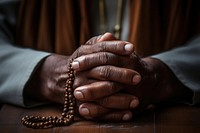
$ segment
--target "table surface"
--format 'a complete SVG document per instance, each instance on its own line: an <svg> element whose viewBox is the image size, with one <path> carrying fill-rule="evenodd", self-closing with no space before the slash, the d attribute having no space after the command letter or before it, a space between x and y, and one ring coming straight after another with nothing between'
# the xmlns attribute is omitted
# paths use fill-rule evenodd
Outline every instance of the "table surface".
<svg viewBox="0 0 200 133"><path fill-rule="evenodd" d="M129 122L114 123L110 122L96 122L81 120L77 121L69 126L60 127L56 127L48 129L32 129L24 127L21 122L21 118L26 115L43 115L47 116L51 115L56 116L60 116L61 110L53 106L46 106L35 108L30 109L26 109L9 105L3 105L0 112L0 132L3 133L200 133L200 106L193 107L184 105L178 105L168 106L164 108L158 108L153 111L144 114L136 118Z"/></svg>

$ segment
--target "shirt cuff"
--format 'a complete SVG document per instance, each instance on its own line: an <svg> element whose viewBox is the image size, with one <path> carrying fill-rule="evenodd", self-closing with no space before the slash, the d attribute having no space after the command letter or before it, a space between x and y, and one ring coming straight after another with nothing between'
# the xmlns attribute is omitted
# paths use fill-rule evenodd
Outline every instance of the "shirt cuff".
<svg viewBox="0 0 200 133"><path fill-rule="evenodd" d="M200 66L200 48L199 50L200 43L200 39L198 39L199 41L192 41L190 46L189 44L182 47L178 48L165 52L155 55L154 55L150 57L158 59L168 66L179 80L179 81L193 92L193 96L192 103L187 103L191 105L192 105L200 103L200 77L199 79L200 74L199 70Z"/></svg>

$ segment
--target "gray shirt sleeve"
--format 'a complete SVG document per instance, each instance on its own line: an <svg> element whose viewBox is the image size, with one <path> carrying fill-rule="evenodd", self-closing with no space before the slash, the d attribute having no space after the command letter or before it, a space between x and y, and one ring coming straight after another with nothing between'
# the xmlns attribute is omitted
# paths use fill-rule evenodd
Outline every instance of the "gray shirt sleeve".
<svg viewBox="0 0 200 133"><path fill-rule="evenodd" d="M183 84L194 92L193 100L193 104L195 104L200 103L200 37L199 37L194 40L185 45L186 46L180 47L157 55L151 56L160 60L168 66L173 72L177 77Z"/></svg>
<svg viewBox="0 0 200 133"><path fill-rule="evenodd" d="M14 14L16 6L18 2L17 0L0 0L0 67L1 65L0 72L0 103L8 103L21 106L24 106L23 90L32 73L39 62L44 58L49 55L49 53L36 51L29 49L20 48L15 46L14 41L14 36L13 36L15 25L16 17Z"/></svg>
<svg viewBox="0 0 200 133"><path fill-rule="evenodd" d="M35 51L28 49L24 49L11 46L13 45L8 45L8 41L3 43L1 41L0 46L0 67L1 65L0 74L0 102L4 103L8 103L17 105L24 106L23 95L23 90L25 85L29 79L32 72L39 62L45 57L49 55L49 53Z"/></svg>

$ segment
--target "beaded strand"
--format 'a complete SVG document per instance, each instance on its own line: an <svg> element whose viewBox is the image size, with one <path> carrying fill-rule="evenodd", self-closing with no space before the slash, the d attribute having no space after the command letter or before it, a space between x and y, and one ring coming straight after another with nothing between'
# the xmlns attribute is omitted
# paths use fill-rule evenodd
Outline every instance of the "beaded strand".
<svg viewBox="0 0 200 133"><path fill-rule="evenodd" d="M73 85L75 77L74 75L74 71L71 64L73 60L71 60L69 64L67 73L68 77L67 77L65 89L65 96L64 107L62 113L60 117L54 116L26 116L22 118L22 124L29 128L40 129L49 128L59 126L67 126L74 122L75 110L76 104L76 100L73 94Z"/></svg>

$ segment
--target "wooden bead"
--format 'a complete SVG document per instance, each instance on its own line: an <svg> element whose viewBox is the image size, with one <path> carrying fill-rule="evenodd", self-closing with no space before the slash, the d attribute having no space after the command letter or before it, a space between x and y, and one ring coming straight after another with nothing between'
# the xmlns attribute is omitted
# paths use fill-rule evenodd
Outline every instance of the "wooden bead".
<svg viewBox="0 0 200 133"><path fill-rule="evenodd" d="M67 108L64 108L63 111L64 112L66 113L68 110Z"/></svg>
<svg viewBox="0 0 200 133"><path fill-rule="evenodd" d="M69 112L70 114L74 114L74 110L70 110Z"/></svg>
<svg viewBox="0 0 200 133"><path fill-rule="evenodd" d="M44 128L50 128L56 126L65 126L69 125L74 121L74 117L76 104L76 100L73 95L73 84L75 79L74 72L73 68L72 67L71 62L68 67L67 74L68 76L66 81L65 94L65 98L63 112L62 112L60 117L54 116L47 116L49 117L41 116L26 116L22 118L22 124L29 128L39 129ZM72 62L73 60L69 61Z"/></svg>

